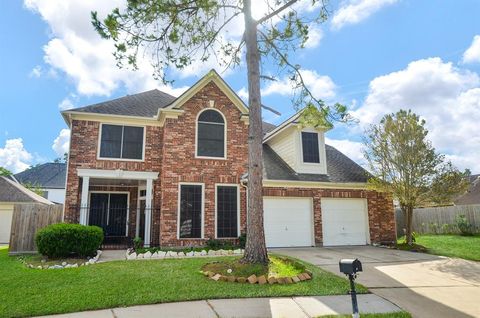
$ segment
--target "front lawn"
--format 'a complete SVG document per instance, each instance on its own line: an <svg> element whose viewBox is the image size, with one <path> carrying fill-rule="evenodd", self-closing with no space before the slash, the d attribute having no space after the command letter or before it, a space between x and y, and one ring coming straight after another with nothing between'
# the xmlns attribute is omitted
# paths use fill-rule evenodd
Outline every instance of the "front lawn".
<svg viewBox="0 0 480 318"><path fill-rule="evenodd" d="M117 261L70 269L53 269L43 270L26 268L16 257L9 257L6 248L0 248L0 317L19 317L90 310L142 304L205 299L278 296L346 294L349 289L348 280L324 271L310 264L304 264L313 274L313 280L290 285L254 285L213 281L206 278L200 272L202 265L217 260L231 260L235 257L175 259L140 261ZM361 292L366 292L365 288L359 285L357 289Z"/></svg>
<svg viewBox="0 0 480 318"><path fill-rule="evenodd" d="M480 235L472 236L448 235L418 235L416 238L416 244L423 246L427 249L427 253L438 255L461 258L476 261L480 261ZM399 247L405 247L404 242L404 238L400 238L398 241Z"/></svg>

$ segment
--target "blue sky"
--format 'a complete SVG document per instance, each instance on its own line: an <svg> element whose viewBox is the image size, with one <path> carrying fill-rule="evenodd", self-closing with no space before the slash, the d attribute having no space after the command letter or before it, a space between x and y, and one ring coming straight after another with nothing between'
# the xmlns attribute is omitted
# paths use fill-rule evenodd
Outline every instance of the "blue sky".
<svg viewBox="0 0 480 318"><path fill-rule="evenodd" d="M310 85L318 95L330 102L341 102L348 105L359 123L353 126L338 125L327 134L327 141L341 150L358 162L362 163L361 138L364 128L378 121L383 114L396 111L401 108L411 108L426 120L433 145L461 168L469 168L474 172L480 173L480 133L477 127L480 120L480 24L478 20L480 1L476 0L346 0L330 2L332 14L328 22L316 27L308 47L294 55L295 62L301 64ZM0 1L0 21L3 31L0 37L0 165L18 172L32 164L53 160L68 148L68 131L59 111L162 86L151 78L148 63L143 64L140 71L135 73L116 69L109 44L97 37L90 25L89 11L94 10L106 13L122 1L60 0ZM280 79L275 83L268 83L263 86L264 103L277 109L283 114L279 117L265 111L264 118L276 125L295 112L290 103L291 90L287 80ZM217 65L214 60L182 72L173 72L176 81L172 87L163 88L176 95L197 80L210 68ZM241 95L246 86L245 67L240 67L224 74L227 82Z"/></svg>

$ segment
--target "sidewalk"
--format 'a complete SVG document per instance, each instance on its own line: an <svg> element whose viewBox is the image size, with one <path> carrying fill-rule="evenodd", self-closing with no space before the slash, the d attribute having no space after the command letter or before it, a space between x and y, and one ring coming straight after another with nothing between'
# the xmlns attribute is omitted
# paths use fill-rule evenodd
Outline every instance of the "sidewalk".
<svg viewBox="0 0 480 318"><path fill-rule="evenodd" d="M325 315L346 314L351 314L351 302L349 294L339 296L321 296L301 297L267 298L224 299L183 302L127 307L50 316L42 316L44 317L67 318L132 318L149 317L208 318L231 317L242 318L253 317L257 318L264 317L278 318L282 317L295 318L307 318ZM401 311L399 307L380 297L373 294L358 295L359 308L362 313L383 313Z"/></svg>

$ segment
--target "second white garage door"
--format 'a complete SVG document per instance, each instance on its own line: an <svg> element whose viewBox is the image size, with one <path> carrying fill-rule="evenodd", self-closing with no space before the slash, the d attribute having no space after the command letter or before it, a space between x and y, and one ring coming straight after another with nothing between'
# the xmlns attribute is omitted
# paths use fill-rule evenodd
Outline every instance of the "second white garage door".
<svg viewBox="0 0 480 318"><path fill-rule="evenodd" d="M335 199L325 198L321 200L322 223L323 241L323 246L357 245L364 245L368 244L368 229L367 206L365 199Z"/></svg>
<svg viewBox="0 0 480 318"><path fill-rule="evenodd" d="M10 229L12 220L13 210L14 206L10 204L0 204L0 244L4 244L9 242L10 236Z"/></svg>
<svg viewBox="0 0 480 318"><path fill-rule="evenodd" d="M267 247L290 247L313 246L313 227L312 202L312 198L296 198L290 197L286 198L272 197L264 197L264 223L266 243Z"/></svg>

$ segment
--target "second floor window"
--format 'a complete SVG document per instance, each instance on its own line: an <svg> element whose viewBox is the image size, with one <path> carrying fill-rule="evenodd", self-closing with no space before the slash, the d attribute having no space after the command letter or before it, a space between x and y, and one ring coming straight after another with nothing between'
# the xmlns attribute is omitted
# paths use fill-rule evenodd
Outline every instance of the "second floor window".
<svg viewBox="0 0 480 318"><path fill-rule="evenodd" d="M306 132L302 132L301 135L302 139L303 161L305 163L319 163L320 161L319 156L319 152L318 133Z"/></svg>
<svg viewBox="0 0 480 318"><path fill-rule="evenodd" d="M223 116L218 111L209 109L202 112L198 117L197 130L197 156L202 157L208 157L225 158L225 122Z"/></svg>
<svg viewBox="0 0 480 318"><path fill-rule="evenodd" d="M143 151L144 129L143 127L124 126L118 125L102 124L101 132L100 151L100 158L107 158L130 159L141 160L143 157Z"/></svg>

